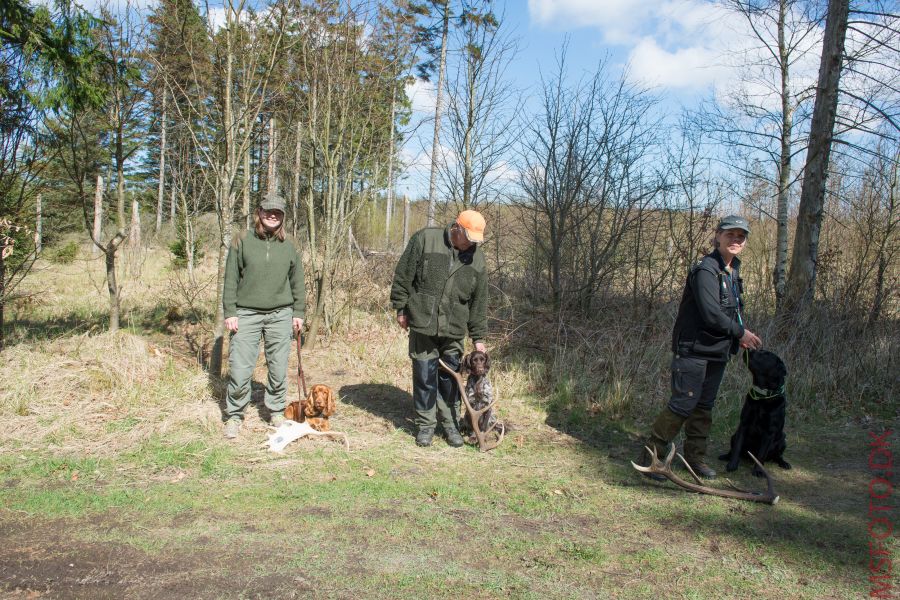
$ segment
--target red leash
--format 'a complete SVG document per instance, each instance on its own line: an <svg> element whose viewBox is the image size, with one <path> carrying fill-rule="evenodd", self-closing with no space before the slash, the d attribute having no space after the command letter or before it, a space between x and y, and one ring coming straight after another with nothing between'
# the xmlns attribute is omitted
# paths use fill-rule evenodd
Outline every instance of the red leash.
<svg viewBox="0 0 900 600"><path fill-rule="evenodd" d="M302 391L299 399L302 404L307 396L307 391L304 372L302 367L301 350L301 341L302 333L298 330L296 338L298 361L298 391Z"/></svg>

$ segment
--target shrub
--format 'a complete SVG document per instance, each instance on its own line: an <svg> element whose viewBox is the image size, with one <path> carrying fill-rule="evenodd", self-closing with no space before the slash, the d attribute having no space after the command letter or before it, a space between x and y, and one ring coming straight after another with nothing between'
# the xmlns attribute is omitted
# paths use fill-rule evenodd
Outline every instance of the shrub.
<svg viewBox="0 0 900 600"><path fill-rule="evenodd" d="M70 264L77 258L79 249L77 242L73 241L69 241L69 242L56 248L48 254L48 258L52 261L61 264Z"/></svg>
<svg viewBox="0 0 900 600"><path fill-rule="evenodd" d="M187 266L188 250L186 240L182 238L178 238L168 246L174 256L173 263L176 267L183 268ZM198 236L195 240L193 251L193 257L195 265L204 255L203 248L204 240Z"/></svg>

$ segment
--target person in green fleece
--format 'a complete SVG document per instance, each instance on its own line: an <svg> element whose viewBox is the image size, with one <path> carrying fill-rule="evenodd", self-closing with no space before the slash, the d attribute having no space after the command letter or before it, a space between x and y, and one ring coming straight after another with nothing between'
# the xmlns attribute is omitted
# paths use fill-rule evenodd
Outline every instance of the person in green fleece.
<svg viewBox="0 0 900 600"><path fill-rule="evenodd" d="M446 227L429 227L416 232L411 238L396 267L390 296L398 324L409 331L409 355L412 360L413 380L413 399L418 429L416 445L431 446L439 415L448 445L459 448L464 442L458 430L460 396L455 381L448 373L439 373L438 358L458 370L466 334L470 335L476 350L485 351L487 291L485 259L479 244L484 238L485 220L478 211L467 210L460 213L454 223Z"/></svg>
<svg viewBox="0 0 900 600"><path fill-rule="evenodd" d="M283 424L286 401L288 360L293 337L301 330L305 313L305 284L301 255L293 239L284 230L285 202L279 195L269 194L259 205L254 215L254 229L237 235L229 250L226 263L223 300L226 329L231 332L229 371L225 410L226 422L224 432L225 438L234 438L238 435L246 406L250 401L251 380L259 352L259 341L263 339L268 375L264 401L270 412L272 426Z"/></svg>

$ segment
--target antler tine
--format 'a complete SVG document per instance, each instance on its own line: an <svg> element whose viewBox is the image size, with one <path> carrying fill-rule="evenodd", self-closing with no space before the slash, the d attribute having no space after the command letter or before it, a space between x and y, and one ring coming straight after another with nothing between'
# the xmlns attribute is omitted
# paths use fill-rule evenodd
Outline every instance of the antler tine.
<svg viewBox="0 0 900 600"><path fill-rule="evenodd" d="M747 451L747 453L751 458L766 478L767 484L767 493L770 495L774 495L773 483L769 474L767 470L763 466L760 462L751 452ZM775 502L777 502L778 498L776 495Z"/></svg>
<svg viewBox="0 0 900 600"><path fill-rule="evenodd" d="M683 480L672 471L671 464L675 454L675 445L672 444L664 464L660 461L654 449L647 447L651 457L651 465L647 467L639 466L632 462L632 466L637 470L643 473L650 473L662 475L673 483L682 488L699 493L763 503L774 504L778 502L779 498L774 492L773 485L767 473L763 470L767 477L768 483L768 489L766 493L740 492L709 487L704 485ZM683 457L679 454L682 461L686 462ZM696 473L691 473L696 479Z"/></svg>
<svg viewBox="0 0 900 600"><path fill-rule="evenodd" d="M680 453L677 455L687 470L698 484L703 485L703 482L683 456Z"/></svg>

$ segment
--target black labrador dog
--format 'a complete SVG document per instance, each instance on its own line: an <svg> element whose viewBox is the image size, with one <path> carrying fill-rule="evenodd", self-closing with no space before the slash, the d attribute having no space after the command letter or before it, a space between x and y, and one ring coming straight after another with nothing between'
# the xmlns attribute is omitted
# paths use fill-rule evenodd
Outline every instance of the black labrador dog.
<svg viewBox="0 0 900 600"><path fill-rule="evenodd" d="M784 387L787 371L785 364L776 354L768 351L750 351L748 364L753 380L753 386L746 396L737 430L731 438L731 447L729 452L721 455L718 459L729 461L725 469L730 472L737 469L743 456L749 451L762 463L775 461L782 469L790 469L791 465L782 457L786 449L786 437L784 430L786 411L786 399ZM764 474L755 465L752 473L760 478Z"/></svg>

